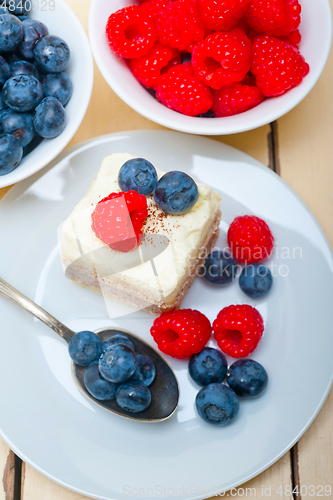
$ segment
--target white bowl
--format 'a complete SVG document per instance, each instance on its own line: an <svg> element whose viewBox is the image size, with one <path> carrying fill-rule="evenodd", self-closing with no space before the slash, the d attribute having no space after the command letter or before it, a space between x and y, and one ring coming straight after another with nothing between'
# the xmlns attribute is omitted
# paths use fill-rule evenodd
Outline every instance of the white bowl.
<svg viewBox="0 0 333 500"><path fill-rule="evenodd" d="M301 85L282 96L268 99L258 107L239 115L223 118L196 118L186 116L166 108L155 99L139 84L131 73L125 61L113 54L106 40L105 31L107 20L111 13L134 3L134 0L92 0L89 17L89 36L94 57L101 72L107 82L120 98L136 111L147 118L159 124L175 130L189 133L207 135L224 135L242 132L260 127L277 119L291 110L309 93L317 81L324 68L330 51L332 36L332 20L329 0L300 0L302 7L302 22L300 28L302 35L300 49L310 66L310 74L306 76Z"/></svg>
<svg viewBox="0 0 333 500"><path fill-rule="evenodd" d="M12 172L0 177L0 187L4 187L18 182L32 175L41 169L51 161L64 149L74 136L82 121L86 112L92 92L94 72L92 56L88 38L79 20L64 0L55 0L55 9L50 12L48 2L45 10L31 11L31 17L40 21L47 25L50 34L63 38L69 46L71 51L71 60L66 70L73 83L73 94L66 108L67 124L62 134L53 140L43 140L41 144L21 161L20 165Z"/></svg>

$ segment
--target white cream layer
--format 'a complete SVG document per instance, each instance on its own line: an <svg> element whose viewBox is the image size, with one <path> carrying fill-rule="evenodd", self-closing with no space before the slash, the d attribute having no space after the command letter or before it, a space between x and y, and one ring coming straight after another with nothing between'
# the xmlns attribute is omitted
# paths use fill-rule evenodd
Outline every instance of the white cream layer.
<svg viewBox="0 0 333 500"><path fill-rule="evenodd" d="M120 191L117 180L119 171L122 165L128 160L136 157L129 154L111 154L105 158L95 178L83 199L78 204L63 225L61 245L62 259L67 264L80 258L82 254L93 252L92 258L84 259L82 266L95 267L99 277L109 277L117 281L128 284L148 299L158 303L171 298L188 267L192 255L197 248L202 237L209 229L219 209L221 197L217 192L202 183L198 183L199 197L197 203L189 213L179 216L167 215L157 208L152 195L147 197L147 201L149 213L144 229L144 234L160 234L168 238L170 244L160 255L154 258L157 275L155 275L151 261L131 268L133 264L139 262L140 248L128 253L123 253L112 250L97 238L91 228L91 215L97 203L111 193ZM157 169L159 179L165 173ZM126 271L118 272L120 269L129 269Z"/></svg>

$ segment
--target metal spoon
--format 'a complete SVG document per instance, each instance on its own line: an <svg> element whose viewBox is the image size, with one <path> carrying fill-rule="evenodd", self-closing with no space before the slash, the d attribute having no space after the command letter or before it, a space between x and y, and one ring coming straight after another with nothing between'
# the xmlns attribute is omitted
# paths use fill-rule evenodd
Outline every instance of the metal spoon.
<svg viewBox="0 0 333 500"><path fill-rule="evenodd" d="M168 419L176 410L179 400L179 389L177 380L171 368L159 354L145 342L136 336L125 330L108 327L94 331L103 342L118 332L125 333L133 343L137 352L149 356L155 365L156 371L156 378L149 388L151 392L152 398L150 406L142 412L138 413L131 413L121 408L115 400L107 401L99 401L92 397L85 387L83 379L86 368L72 363L72 374L76 384L85 395L96 404L111 412L126 418L147 422L159 422ZM68 343L75 333L60 322L43 309L0 278L0 294L7 298L36 317L52 329Z"/></svg>

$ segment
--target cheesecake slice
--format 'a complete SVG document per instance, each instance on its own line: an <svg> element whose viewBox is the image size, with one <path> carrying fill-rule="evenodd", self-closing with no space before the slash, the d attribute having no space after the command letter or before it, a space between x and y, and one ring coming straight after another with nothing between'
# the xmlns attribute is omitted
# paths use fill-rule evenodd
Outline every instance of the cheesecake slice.
<svg viewBox="0 0 333 500"><path fill-rule="evenodd" d="M91 216L97 204L111 193L120 192L117 179L120 168L126 161L136 157L129 154L111 154L104 159L96 176L86 194L78 204L63 225L61 235L61 256L66 272L66 276L80 284L114 299L157 314L179 307L197 274L198 270L216 242L221 217L220 204L220 195L208 186L198 182L199 199L193 209L184 215L169 215L158 208L152 195L147 196L148 216L143 227L144 236L141 244L134 250L125 253L114 250L97 238L92 229ZM165 173L157 169L158 179Z"/></svg>

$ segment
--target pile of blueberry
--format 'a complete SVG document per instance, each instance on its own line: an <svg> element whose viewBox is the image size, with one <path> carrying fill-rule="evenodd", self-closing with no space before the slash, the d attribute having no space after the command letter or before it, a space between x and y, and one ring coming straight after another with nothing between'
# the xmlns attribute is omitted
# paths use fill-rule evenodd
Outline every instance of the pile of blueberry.
<svg viewBox="0 0 333 500"><path fill-rule="evenodd" d="M239 264L233 258L229 252L220 250L214 250L207 258L202 269L201 274L206 281L215 286L222 287L231 283L235 279ZM260 263L253 263L245 265L239 277L239 285L243 292L250 297L254 299L264 297L271 290L273 283L273 277L270 269Z"/></svg>
<svg viewBox="0 0 333 500"><path fill-rule="evenodd" d="M95 333L88 331L82 331L75 334L69 342L69 355L75 363L81 366L87 367L84 376L84 383L87 390L94 398L101 401L116 400L119 406L128 412L137 413L147 409L151 402L151 393L149 387L155 379L156 371L154 364L148 356L140 354L136 354L134 345L128 337L121 333L116 333L103 343Z"/></svg>
<svg viewBox="0 0 333 500"><path fill-rule="evenodd" d="M239 398L255 398L262 394L268 383L268 378L267 373L263 366L254 360L248 359L241 359L236 361L228 368L227 362L225 356L217 349L206 347L199 353L191 356L189 363L189 373L193 380L198 384L203 386L196 396L196 406L199 416L205 421L212 424L220 426L224 426L234 421L238 414L239 410ZM228 385L221 383L226 379Z"/></svg>
<svg viewBox="0 0 333 500"><path fill-rule="evenodd" d="M190 176L183 172L179 171L172 171L165 174L158 180L156 169L149 161L141 158L136 158L128 161L120 168L118 179L118 184L121 190L125 192L133 190L139 193L146 196L153 193L154 199L157 206L166 213L172 215L183 215L190 211L196 203L199 195L197 186L195 182Z"/></svg>
<svg viewBox="0 0 333 500"><path fill-rule="evenodd" d="M53 139L62 133L66 124L66 115L64 107L72 96L72 83L68 75L64 71L69 63L70 55L70 50L65 41L58 37L50 35L47 26L40 22L28 17L25 7L16 0L13 9L11 0L6 8L3 4L0 10L0 175L4 175L14 170L19 164L23 156L30 152L44 139Z"/></svg>

